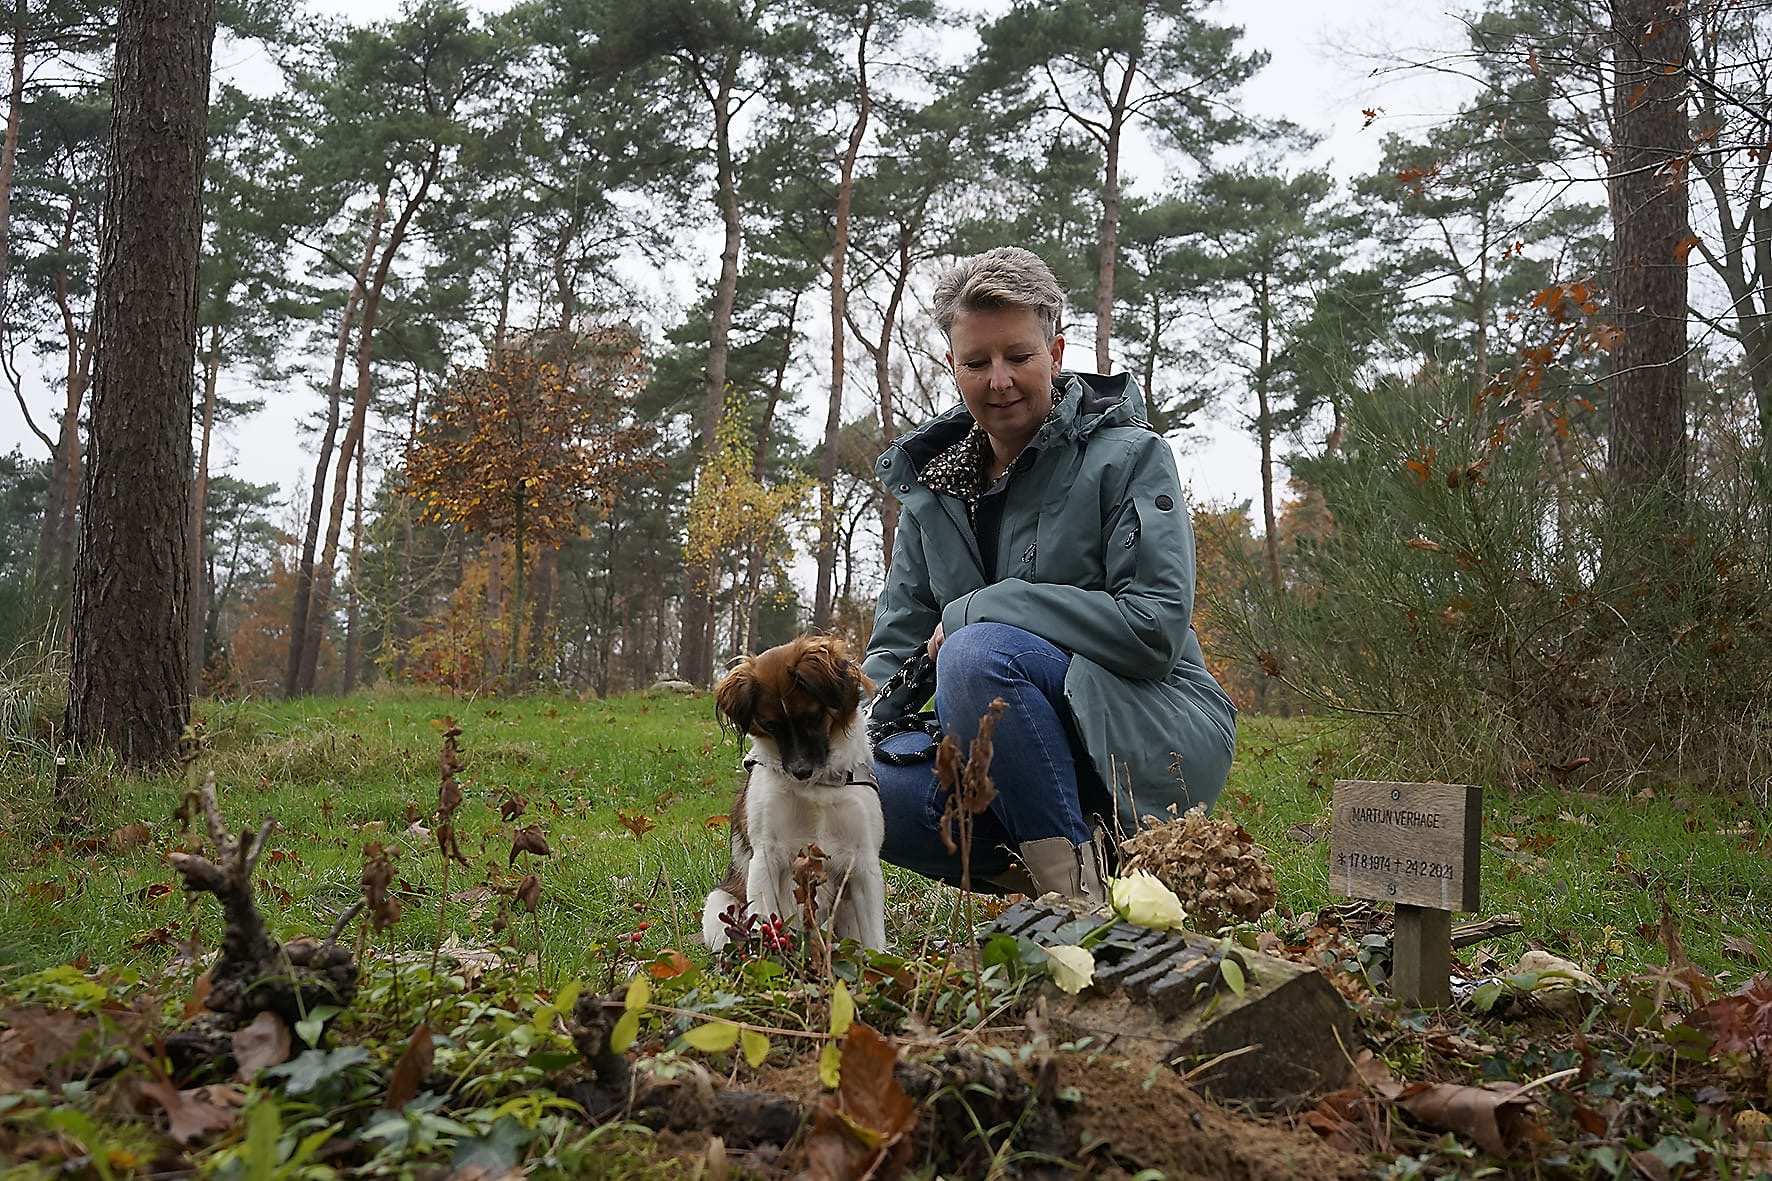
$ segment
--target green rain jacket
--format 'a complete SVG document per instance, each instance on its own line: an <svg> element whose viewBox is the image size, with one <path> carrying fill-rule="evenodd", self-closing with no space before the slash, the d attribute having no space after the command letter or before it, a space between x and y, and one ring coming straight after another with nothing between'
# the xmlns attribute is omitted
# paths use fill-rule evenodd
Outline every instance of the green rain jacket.
<svg viewBox="0 0 1772 1181"><path fill-rule="evenodd" d="M1116 823L1130 833L1140 817L1215 802L1229 773L1234 745L1235 708L1204 666L1201 648L1191 624L1195 571L1193 530L1169 446L1143 419L1142 395L1132 377L1060 372L1055 384L1067 394L1016 464L1006 496L994 570L985 571L963 500L925 487L919 476L930 460L966 436L974 421L961 404L895 441L876 463L880 479L903 505L889 574L878 604L864 670L883 683L942 625L948 636L971 622L992 621L1025 628L1072 654L1064 695L1101 783L1112 785ZM881 700L874 711L883 719L919 708L919 701Z"/></svg>

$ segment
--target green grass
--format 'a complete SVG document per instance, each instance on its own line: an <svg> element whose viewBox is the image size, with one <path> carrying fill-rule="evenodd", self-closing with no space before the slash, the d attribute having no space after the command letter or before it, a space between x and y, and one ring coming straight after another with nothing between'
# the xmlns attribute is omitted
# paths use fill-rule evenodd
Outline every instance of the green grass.
<svg viewBox="0 0 1772 1181"><path fill-rule="evenodd" d="M1772 961L1772 813L1754 792L1668 791L1643 795L1607 795L1543 787L1520 791L1484 790L1480 917L1514 913L1525 923L1523 934L1495 943L1496 955L1513 956L1530 944L1544 947L1614 979L1666 963L1657 932L1664 892L1691 960L1714 974L1751 975L1752 965L1724 950L1727 937L1758 939L1761 967ZM1359 734L1353 726L1245 717L1239 736L1238 758L1217 814L1236 817L1271 854L1282 906L1303 917L1330 898L1327 832L1334 779L1356 775ZM1322 837L1306 844L1297 826L1317 828Z"/></svg>
<svg viewBox="0 0 1772 1181"><path fill-rule="evenodd" d="M442 718L463 728L459 842L473 864L449 872L446 933L471 946L493 945L498 890L535 871L543 884L539 921L542 964L549 977L614 969L616 959L676 947L696 956L699 903L726 863L726 826L740 747L717 727L708 696L640 695L599 702L547 696L461 702L407 691L280 703L204 703L199 711L207 744L196 770L216 774L223 810L235 830L275 817L279 826L260 868L260 900L274 932L283 937L324 931L358 895L363 846L375 841L397 848L404 917L376 942L390 951L430 948L445 884L430 826L436 806ZM1535 942L1617 979L1666 961L1655 932L1665 891L1692 958L1711 973L1748 972L1724 947L1727 936L1758 936L1763 957L1772 919L1772 847L1766 808L1748 792L1606 797L1547 789L1485 796L1482 911L1520 915L1526 931L1494 948L1504 958ZM21 750L0 765L0 975L76 960L144 967L166 962L196 922L208 946L220 932L211 903L189 910L164 855L183 839L172 815L183 793L183 778L128 775L103 758L76 763L68 795L78 822L57 828L50 767L39 749ZM1318 723L1245 718L1236 766L1218 811L1242 822L1271 855L1283 913L1268 925L1306 921L1330 896L1327 867L1329 803L1334 778L1354 772L1358 733ZM955 893L895 872L889 926L901 949L947 931ZM510 864L512 831L541 824L554 855ZM526 956L535 952L536 922L516 914L505 935ZM519 819L501 820L498 805L513 793L528 802ZM139 847L127 846L132 824L147 826ZM1304 826L1324 834L1306 843Z"/></svg>
<svg viewBox="0 0 1772 1181"><path fill-rule="evenodd" d="M235 1125L174 1153L154 1111L132 1114L111 1097L150 1070L142 1059L105 1085L51 1083L0 1101L0 1171L17 1148L23 1179L78 1174L83 1155L138 1176L155 1160L221 1177L298 1175L275 1161L302 1137L339 1133L339 1158L302 1176L412 1176L483 1151L539 1177L666 1178L702 1167L705 1145L652 1135L620 1120L589 1131L555 1097L580 1068L562 1017L578 987L606 993L669 946L706 965L697 934L701 898L726 864L725 815L736 780L739 742L716 726L707 695L457 701L404 691L278 704L204 703L205 749L193 771L216 774L221 804L234 831L279 821L260 866L259 904L279 938L324 932L357 899L365 844L395 847L404 915L370 942L356 999L332 1024L329 1045L356 1057L303 1083L265 1077L238 1092L246 1106ZM77 763L59 805L44 747L26 743L0 755L0 989L17 1025L43 1020L19 1004L87 1014L156 1013L165 1029L182 1022L197 966L177 954L195 924L207 949L221 934L214 900L186 901L165 855L187 839L172 816L187 788L184 775L132 776L102 757ZM1656 931L1664 891L1691 956L1729 991L1749 972L1743 949L1769 956L1767 807L1751 793L1601 797L1544 789L1485 798L1484 913L1518 913L1526 931L1488 948L1503 963L1534 942L1619 982L1666 962ZM1363 1038L1401 1080L1565 1079L1547 1093L1571 1176L1614 1175L1617 1152L1664 1148L1726 1163L1737 1150L1684 1091L1737 1076L1701 1073L1624 1016L1652 985L1619 986L1579 1033L1562 1017L1392 1014L1382 1003L1362 1009ZM842 962L829 978L802 977L767 960L659 978L633 1057L635 1069L664 1080L704 1059L735 1079L797 1093L813 1075L817 1042L781 1035L755 1075L726 1050L699 1056L680 1037L701 1019L751 1021L755 1031L824 1031L836 1010L834 978L849 980L865 1020L891 1033L910 1011L924 1017L914 1051L978 1041L976 1001L1012 1005L1024 980L967 972L927 941L957 932L957 893L889 869L889 931L901 956ZM1270 850L1281 906L1263 925L1284 930L1304 927L1329 896L1327 829L1333 780L1357 772L1360 733L1345 726L1246 717L1233 778L1219 805ZM1463 1176L1473 1156L1458 1139L1392 1118L1362 1150L1377 1176ZM432 834L445 718L462 727L458 839L471 864L445 871ZM1621 1087L1662 1103L1660 1132L1592 1138L1569 1118L1573 1100L1615 1113ZM396 1116L382 1109L418 1023L436 1030L433 1086ZM522 966L540 943L540 968L429 971L441 908L446 941ZM500 896L533 871L542 883L539 911L495 932ZM543 828L552 856L511 858L512 832L533 823ZM1030 1062L1043 1035L1013 1024L990 1030ZM499 814L513 795L526 801L520 817ZM1591 1057L1593 1077L1566 1078ZM1123 1086L1103 1070L1091 1086Z"/></svg>
<svg viewBox="0 0 1772 1181"><path fill-rule="evenodd" d="M542 960L549 977L613 967L613 949L629 957L697 945L701 899L726 866L726 826L740 752L736 738L717 727L709 696L639 695L603 702L544 696L469 702L401 691L276 704L205 702L198 712L207 742L195 772L215 774L223 813L236 831L274 817L279 822L259 869L261 905L273 932L284 938L324 931L357 898L365 844L396 848L404 916L377 944L393 951L430 948L446 883L433 836L443 718L462 727L458 842L473 866L448 873L447 934L473 947L493 944L498 890L535 871L543 884L539 921ZM103 758L77 764L67 793L78 823L57 826L48 761L16 754L4 765L0 785L0 975L71 961L146 966L167 960L196 921L210 946L220 931L211 902L190 913L164 855L184 838L173 816L185 790L183 777L127 775ZM894 893L910 936L930 923L929 889L907 877ZM511 863L511 834L529 823L542 825L553 855ZM536 922L515 914L506 935L526 957L535 952ZM522 815L507 823L498 809L513 794L527 801Z"/></svg>

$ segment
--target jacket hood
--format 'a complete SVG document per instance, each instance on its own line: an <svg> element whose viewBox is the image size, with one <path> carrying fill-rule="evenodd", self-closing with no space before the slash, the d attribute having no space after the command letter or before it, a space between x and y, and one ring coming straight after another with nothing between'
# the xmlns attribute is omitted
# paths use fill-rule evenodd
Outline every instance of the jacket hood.
<svg viewBox="0 0 1772 1181"><path fill-rule="evenodd" d="M1055 419L1043 425L1028 446L1038 449L1054 439L1082 439L1104 426L1133 425L1149 429L1142 392L1132 374L1123 372L1113 375L1060 371L1054 387L1066 394ZM975 422L962 402L895 440L878 459L875 472L890 490L902 495L909 481L917 476L933 458L965 437Z"/></svg>

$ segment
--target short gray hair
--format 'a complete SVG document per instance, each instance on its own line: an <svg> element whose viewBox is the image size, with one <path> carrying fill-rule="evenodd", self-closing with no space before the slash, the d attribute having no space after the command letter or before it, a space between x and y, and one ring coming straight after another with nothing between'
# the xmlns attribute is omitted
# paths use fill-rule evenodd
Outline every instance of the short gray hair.
<svg viewBox="0 0 1772 1181"><path fill-rule="evenodd" d="M951 339L951 328L960 311L1016 308L1034 311L1041 322L1048 344L1056 337L1064 293L1050 267L1034 253L1019 247L999 247L963 259L941 275L934 291L934 310L938 326Z"/></svg>

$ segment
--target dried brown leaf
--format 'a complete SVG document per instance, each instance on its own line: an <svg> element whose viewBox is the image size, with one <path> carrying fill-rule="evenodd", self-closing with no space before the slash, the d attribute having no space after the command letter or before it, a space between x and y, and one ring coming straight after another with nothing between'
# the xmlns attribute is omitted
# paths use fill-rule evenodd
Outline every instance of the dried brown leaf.
<svg viewBox="0 0 1772 1181"><path fill-rule="evenodd" d="M540 824L532 824L517 831L514 835L510 855L509 863L513 864L519 855L527 853L531 855L545 857L550 855L551 851Z"/></svg>
<svg viewBox="0 0 1772 1181"><path fill-rule="evenodd" d="M836 1095L822 1099L801 1150L797 1177L803 1181L855 1181L870 1176L895 1177L907 1162L912 1145L908 1136L917 1123L917 1106L905 1093L892 1072L898 1058L895 1046L866 1024L856 1022L844 1037L841 1079Z"/></svg>
<svg viewBox="0 0 1772 1181"><path fill-rule="evenodd" d="M168 1117L170 1137L182 1146L210 1137L231 1127L245 1098L244 1090L234 1085L210 1085L181 1091L168 1080L159 1079L140 1083L139 1091L163 1109Z"/></svg>
<svg viewBox="0 0 1772 1181"><path fill-rule="evenodd" d="M32 1006L0 1010L0 1019L9 1027L0 1031L0 1073L26 1080L24 1086L65 1081L87 1072L87 1065L104 1052L99 1045L100 1022L95 1018L68 1011Z"/></svg>
<svg viewBox="0 0 1772 1181"><path fill-rule="evenodd" d="M1424 1124L1439 1130L1450 1131L1473 1141L1486 1151L1498 1157L1508 1157L1534 1137L1536 1129L1528 1112L1526 1099L1517 1096L1517 1088L1504 1092L1457 1084L1399 1084L1392 1082L1378 1086L1379 1091Z"/></svg>
<svg viewBox="0 0 1772 1181"><path fill-rule="evenodd" d="M248 1083L259 1070L288 1061L292 1043L290 1029L281 1016L271 1011L262 1011L246 1026L233 1032L232 1045L237 1068L235 1077L239 1081Z"/></svg>
<svg viewBox="0 0 1772 1181"><path fill-rule="evenodd" d="M1660 894L1660 915L1657 928L1658 939L1668 958L1668 967L1674 978L1690 995L1694 1004L1703 1005L1713 993L1712 981L1691 963L1679 933L1677 923L1664 891Z"/></svg>
<svg viewBox="0 0 1772 1181"><path fill-rule="evenodd" d="M531 914L535 913L538 905L541 892L541 885L537 875L531 874L525 876L515 891L515 897L524 907L527 912Z"/></svg>
<svg viewBox="0 0 1772 1181"><path fill-rule="evenodd" d="M389 890L394 878L394 861L395 851L377 842L371 842L364 847L365 862L361 875L361 882L374 930L379 931L387 929L400 917L402 906L400 900Z"/></svg>
<svg viewBox="0 0 1772 1181"><path fill-rule="evenodd" d="M125 853L145 846L152 840L152 832L148 825L139 822L129 824L115 829L104 838L101 846L104 852L112 854Z"/></svg>
<svg viewBox="0 0 1772 1181"><path fill-rule="evenodd" d="M432 1034L428 1024L421 1022L415 1029L391 1074L387 1093L383 1106L389 1110L401 1110L415 1097L424 1078L430 1071L434 1054Z"/></svg>
<svg viewBox="0 0 1772 1181"><path fill-rule="evenodd" d="M1740 958L1755 966L1759 965L1759 951L1753 939L1738 935L1724 936L1722 947L1725 954Z"/></svg>

